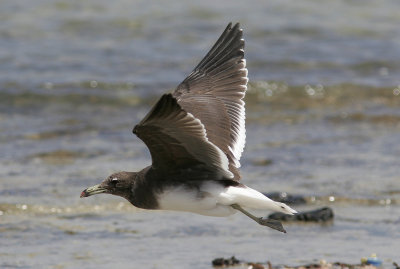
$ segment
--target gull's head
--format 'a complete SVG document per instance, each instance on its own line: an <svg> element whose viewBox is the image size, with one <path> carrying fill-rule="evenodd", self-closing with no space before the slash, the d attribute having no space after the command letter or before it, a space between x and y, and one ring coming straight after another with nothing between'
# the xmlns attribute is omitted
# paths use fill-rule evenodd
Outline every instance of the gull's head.
<svg viewBox="0 0 400 269"><path fill-rule="evenodd" d="M293 215L298 213L298 212L290 207L284 203L279 202L275 202L275 211L290 215Z"/></svg>
<svg viewBox="0 0 400 269"><path fill-rule="evenodd" d="M137 173L131 172L117 172L107 177L104 181L97 185L95 185L84 190L82 192L80 196L81 198L91 196L96 194L105 193L116 195L126 198L130 196L131 189L134 182L136 178Z"/></svg>

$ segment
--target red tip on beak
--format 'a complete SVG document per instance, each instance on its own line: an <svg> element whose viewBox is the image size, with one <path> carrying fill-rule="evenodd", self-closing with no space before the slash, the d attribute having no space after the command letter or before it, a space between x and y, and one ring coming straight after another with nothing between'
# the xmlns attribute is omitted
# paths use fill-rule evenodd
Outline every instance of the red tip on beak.
<svg viewBox="0 0 400 269"><path fill-rule="evenodd" d="M81 192L80 197L80 198L87 197L87 195L86 190L85 190Z"/></svg>

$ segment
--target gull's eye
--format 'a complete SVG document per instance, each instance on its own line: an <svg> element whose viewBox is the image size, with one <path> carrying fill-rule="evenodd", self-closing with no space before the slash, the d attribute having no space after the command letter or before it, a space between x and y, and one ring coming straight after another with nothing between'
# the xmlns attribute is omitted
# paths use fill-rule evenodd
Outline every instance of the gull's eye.
<svg viewBox="0 0 400 269"><path fill-rule="evenodd" d="M115 185L119 182L118 178L114 177L115 178L112 178L110 182L112 184L110 185L117 186Z"/></svg>

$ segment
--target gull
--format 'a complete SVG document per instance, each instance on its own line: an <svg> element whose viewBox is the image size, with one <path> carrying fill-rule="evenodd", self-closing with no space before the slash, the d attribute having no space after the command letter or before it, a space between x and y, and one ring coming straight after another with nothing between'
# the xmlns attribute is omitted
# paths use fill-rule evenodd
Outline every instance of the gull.
<svg viewBox="0 0 400 269"><path fill-rule="evenodd" d="M247 89L248 75L244 53L243 31L238 22L233 26L230 22L215 44L189 75L174 91L163 95L144 118L133 129L133 133L145 143L151 154L152 164L138 172L117 172L106 178L103 182L83 190L80 197L87 197L95 194L106 193L123 197L136 207L149 210L166 210L190 212L207 216L226 217L239 211L259 224L282 232L286 232L279 220L257 217L243 208L248 208L274 211L292 215L298 213L286 204L274 201L256 190L240 183L240 160L245 144L246 137L245 124L245 104L243 100Z"/></svg>

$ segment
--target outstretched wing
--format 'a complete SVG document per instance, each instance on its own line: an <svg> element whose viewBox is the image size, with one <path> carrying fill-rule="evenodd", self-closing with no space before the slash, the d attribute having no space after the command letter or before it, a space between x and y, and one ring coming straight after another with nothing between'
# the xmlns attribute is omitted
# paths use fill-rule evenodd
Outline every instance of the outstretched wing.
<svg viewBox="0 0 400 269"><path fill-rule="evenodd" d="M161 170L166 173L179 169L193 168L199 166L218 172L222 176L226 178L233 178L233 174L228 169L228 161L227 157L221 150L208 140L203 124L189 113L182 109L175 98L170 94L164 94L158 102L141 122L134 127L133 131L149 148L152 159L152 168Z"/></svg>
<svg viewBox="0 0 400 269"><path fill-rule="evenodd" d="M245 111L243 98L246 92L248 79L247 75L246 62L244 58L244 41L242 38L242 30L237 22L234 26L230 23L215 44L200 63L196 67L188 77L178 86L173 95L183 109L201 121L205 128L208 140L220 149L227 156L229 163L229 169L234 175L234 180L240 180L239 169L240 165L239 161L245 144Z"/></svg>

